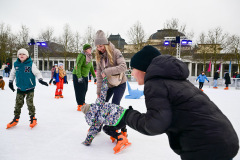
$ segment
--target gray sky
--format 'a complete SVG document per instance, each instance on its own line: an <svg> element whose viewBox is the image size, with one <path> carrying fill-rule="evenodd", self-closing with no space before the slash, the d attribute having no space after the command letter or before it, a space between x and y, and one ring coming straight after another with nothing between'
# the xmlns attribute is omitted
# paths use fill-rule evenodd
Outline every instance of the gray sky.
<svg viewBox="0 0 240 160"><path fill-rule="evenodd" d="M111 34L119 34L128 42L127 32L135 22L140 21L148 36L160 29L163 29L163 24L168 20L175 18L179 19L180 24L186 24L188 32L193 31L195 34L194 39L198 37L201 32L206 32L209 30L220 26L226 32L230 34L236 34L240 36L240 0L190 0L137 0L37 0L0 0L0 23L4 23L10 25L13 32L16 33L19 31L22 24L26 25L30 30L30 34L34 39L41 31L49 27L53 27L55 36L59 36L62 34L64 25L69 24L72 31L77 31L82 35L84 34L88 26L92 26L96 31L100 29Z"/></svg>

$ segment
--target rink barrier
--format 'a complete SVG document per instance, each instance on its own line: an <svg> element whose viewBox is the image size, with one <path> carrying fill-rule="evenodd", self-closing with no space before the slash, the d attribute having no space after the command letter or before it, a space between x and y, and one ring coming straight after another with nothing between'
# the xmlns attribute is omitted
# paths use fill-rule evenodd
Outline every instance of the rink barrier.
<svg viewBox="0 0 240 160"><path fill-rule="evenodd" d="M229 84L229 87L234 87L236 89L240 89L240 78L231 78L231 84ZM205 81L204 85L209 87L209 88L213 86L214 83L213 78L214 77L206 77L208 78L210 82ZM197 77L192 76L187 78L192 84L197 86L198 84L199 86L199 81L196 82ZM41 71L43 78L51 78L51 71ZM223 87L225 87L225 82L224 78L219 78L218 80L218 84L216 85ZM126 76L129 82L136 82L136 79L132 76L130 75L132 74L126 74ZM72 72L68 71L66 71L67 75L67 79L70 80L72 80ZM2 77L3 73L3 70L0 70L0 74Z"/></svg>

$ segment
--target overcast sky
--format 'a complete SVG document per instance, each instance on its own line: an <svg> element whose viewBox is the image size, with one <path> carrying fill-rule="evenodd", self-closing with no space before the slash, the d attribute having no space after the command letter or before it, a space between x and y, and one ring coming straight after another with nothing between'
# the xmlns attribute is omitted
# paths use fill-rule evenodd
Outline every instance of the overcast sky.
<svg viewBox="0 0 240 160"><path fill-rule="evenodd" d="M73 32L78 31L82 36L86 31L88 26L92 26L96 31L100 29L110 34L120 34L127 42L128 40L127 32L134 23L140 21L144 29L149 36L158 30L163 29L164 22L173 18L179 19L180 24L186 24L188 32L193 31L195 34L194 39L198 37L201 32L206 32L210 29L215 28L220 26L226 32L230 34L236 34L240 36L240 0L168 0L88 0L0 0L0 23L4 23L10 25L13 32L16 33L19 31L22 24L27 26L30 30L30 36L37 37L40 32L48 27L52 27L55 31L54 32L55 36L59 36L62 34L64 25L69 24Z"/></svg>

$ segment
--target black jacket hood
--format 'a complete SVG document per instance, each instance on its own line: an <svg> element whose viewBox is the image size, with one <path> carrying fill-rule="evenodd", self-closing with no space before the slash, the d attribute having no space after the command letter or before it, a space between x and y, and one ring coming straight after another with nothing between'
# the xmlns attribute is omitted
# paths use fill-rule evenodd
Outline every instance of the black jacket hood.
<svg viewBox="0 0 240 160"><path fill-rule="evenodd" d="M153 59L146 72L145 81L146 81L150 79L158 77L166 79L185 80L189 75L189 71L187 65L183 62L179 60L172 56L168 55L161 55L159 56L158 56Z"/></svg>

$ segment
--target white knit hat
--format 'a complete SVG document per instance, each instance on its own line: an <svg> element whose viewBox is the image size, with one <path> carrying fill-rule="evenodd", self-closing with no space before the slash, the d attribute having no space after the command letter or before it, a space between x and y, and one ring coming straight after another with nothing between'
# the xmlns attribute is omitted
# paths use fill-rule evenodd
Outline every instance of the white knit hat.
<svg viewBox="0 0 240 160"><path fill-rule="evenodd" d="M105 38L105 34L102 30L98 30L96 33L95 40L94 39L95 45L95 46L100 45L109 44L109 43L106 37Z"/></svg>
<svg viewBox="0 0 240 160"><path fill-rule="evenodd" d="M58 66L58 67L63 66L63 63L59 63Z"/></svg>
<svg viewBox="0 0 240 160"><path fill-rule="evenodd" d="M29 56L29 54L27 50L23 48L21 49L19 49L17 53L17 56L18 58L19 54L25 54L28 58Z"/></svg>

